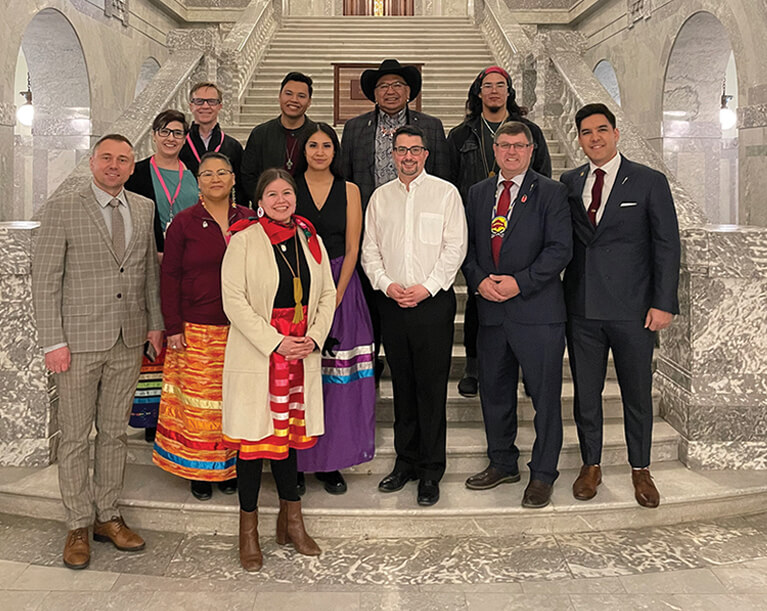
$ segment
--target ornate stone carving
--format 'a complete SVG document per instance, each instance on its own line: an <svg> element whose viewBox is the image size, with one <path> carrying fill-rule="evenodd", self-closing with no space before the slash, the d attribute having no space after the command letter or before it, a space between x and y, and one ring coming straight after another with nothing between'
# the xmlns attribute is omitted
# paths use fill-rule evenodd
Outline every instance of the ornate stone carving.
<svg viewBox="0 0 767 611"><path fill-rule="evenodd" d="M5 126L16 126L16 108L13 104L0 102L0 125Z"/></svg>
<svg viewBox="0 0 767 611"><path fill-rule="evenodd" d="M124 26L128 27L129 13L129 7L128 0L105 0L104 12L107 17L113 17L121 21Z"/></svg>
<svg viewBox="0 0 767 611"><path fill-rule="evenodd" d="M650 18L652 13L652 0L627 0L627 11L628 27L632 28L637 21Z"/></svg>

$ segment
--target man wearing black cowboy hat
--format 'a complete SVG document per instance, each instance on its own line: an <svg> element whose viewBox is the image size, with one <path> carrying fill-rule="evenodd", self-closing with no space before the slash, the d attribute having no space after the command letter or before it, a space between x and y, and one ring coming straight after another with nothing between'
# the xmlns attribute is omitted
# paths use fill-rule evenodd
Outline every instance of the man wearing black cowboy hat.
<svg viewBox="0 0 767 611"><path fill-rule="evenodd" d="M493 149L494 137L500 126L509 121L517 121L525 124L532 133L533 143L531 169L547 177L551 178L551 163L545 139L541 130L537 125L523 116L527 112L518 106L511 78L507 71L498 66L491 66L481 71L470 86L466 107L467 114L463 122L451 130L448 137L448 146L451 162L452 175L450 180L458 187L465 205L468 201L468 193L471 186L499 172ZM470 293L467 301L464 322L464 344L466 352L466 365L464 374L458 385L459 394L468 397L476 396L478 392L477 347L478 322L476 297Z"/></svg>
<svg viewBox="0 0 767 611"><path fill-rule="evenodd" d="M360 86L365 96L376 104L375 109L347 121L344 128L342 142L342 169L347 180L356 183L360 190L363 213L374 190L380 186L398 177L392 158L392 138L396 129L407 124L416 126L424 133L424 143L428 153L425 169L427 173L449 180L450 164L443 124L440 119L408 108L407 103L418 96L422 83L420 71L414 66L402 66L397 59L385 59L377 69L364 70L360 79ZM373 324L376 351L378 355L381 334L380 323L373 290L365 274L361 272L360 277ZM376 369L376 380L380 375L384 364L377 358Z"/></svg>

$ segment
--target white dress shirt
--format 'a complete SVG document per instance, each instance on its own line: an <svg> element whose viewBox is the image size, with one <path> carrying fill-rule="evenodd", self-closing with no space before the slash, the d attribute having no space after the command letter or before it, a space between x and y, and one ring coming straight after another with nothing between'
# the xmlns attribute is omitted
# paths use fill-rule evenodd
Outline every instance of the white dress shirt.
<svg viewBox="0 0 767 611"><path fill-rule="evenodd" d="M596 221L598 225L603 215L606 205L608 199L615 182L621 163L621 156L618 152L613 158L601 167L589 162L589 172L584 187L582 198L585 209L588 211L592 199L591 192L596 179L595 170L602 169L605 173L603 185L601 203L596 215Z"/></svg>
<svg viewBox="0 0 767 611"><path fill-rule="evenodd" d="M521 174L515 176L510 180L514 183L510 190L510 205L507 218L510 218L513 209L516 202L516 198L526 175L527 170ZM496 209L499 202L500 197L504 189L503 182L509 180L503 176L502 172L498 174L496 186L495 201Z"/></svg>
<svg viewBox="0 0 767 611"><path fill-rule="evenodd" d="M373 287L385 293L392 282L407 288L421 283L432 296L451 287L467 252L467 228L464 209L459 192L451 183L423 172L409 184L409 189L397 178L376 189L372 195L366 211L364 236L361 257L361 263Z"/></svg>

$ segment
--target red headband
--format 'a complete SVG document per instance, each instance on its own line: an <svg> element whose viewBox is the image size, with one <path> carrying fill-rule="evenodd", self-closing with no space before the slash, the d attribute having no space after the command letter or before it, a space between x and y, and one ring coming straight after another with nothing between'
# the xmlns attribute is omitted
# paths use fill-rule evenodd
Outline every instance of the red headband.
<svg viewBox="0 0 767 611"><path fill-rule="evenodd" d="M507 71L502 68L498 66L492 66L487 68L483 71L481 75L480 82L489 74L493 73L497 73L501 75L506 79L508 83L511 83L511 78Z"/></svg>

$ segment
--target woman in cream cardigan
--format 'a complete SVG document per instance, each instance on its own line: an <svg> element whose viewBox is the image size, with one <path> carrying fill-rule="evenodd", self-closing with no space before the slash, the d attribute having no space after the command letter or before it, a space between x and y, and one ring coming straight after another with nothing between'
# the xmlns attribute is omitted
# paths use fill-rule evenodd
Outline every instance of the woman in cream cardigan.
<svg viewBox="0 0 767 611"><path fill-rule="evenodd" d="M257 530L257 506L263 459L269 458L280 500L276 540L280 544L292 543L297 552L317 556L321 550L304 529L297 487L296 450L312 447L324 430L323 399L320 352L332 323L335 307L336 292L328 256L312 225L294 214L296 206L295 185L291 176L282 169L269 169L262 174L257 187L258 220L245 220L231 226L233 235L222 264L222 294L224 310L231 323L224 361L222 423L225 446L238 450L237 477L240 506L240 562L247 571L258 571L263 565Z"/></svg>

